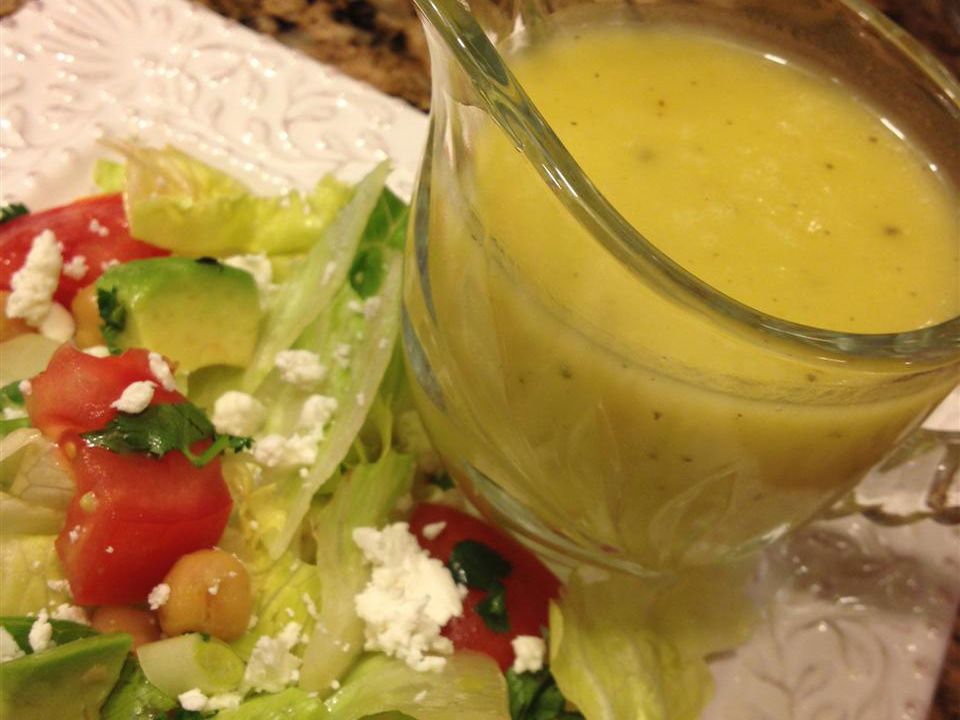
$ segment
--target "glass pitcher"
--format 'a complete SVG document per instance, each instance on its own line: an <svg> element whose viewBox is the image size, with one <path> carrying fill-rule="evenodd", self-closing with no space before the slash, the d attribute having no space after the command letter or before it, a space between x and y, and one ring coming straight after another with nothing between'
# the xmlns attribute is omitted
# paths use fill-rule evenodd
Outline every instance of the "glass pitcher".
<svg viewBox="0 0 960 720"><path fill-rule="evenodd" d="M629 3L527 0L498 6L483 0L415 0L426 30L434 73L430 133L415 195L406 262L403 339L418 409L448 468L477 507L548 552L643 574L731 560L762 547L837 506L865 474L907 437L960 380L960 86L923 49L865 3L854 0L655 0ZM822 328L801 309L827 292L799 283L793 310L784 314L754 290L783 268L758 261L749 282L725 281L707 263L659 245L649 218L693 213L694 249L710 244L708 217L727 211L707 197L713 187L735 182L729 167L743 144L712 144L728 127L751 118L783 84L778 78L734 108L739 85L725 90L710 74L734 53L730 63L762 63L761 76L788 65L825 92L856 96L882 119L842 160L866 176L847 200L870 196L879 217L911 192L883 200L888 175L870 176L864 159L881 132L891 148L907 139L932 159L924 170L938 190L948 237L932 321L885 320L910 302L876 296L872 255L864 264L826 263L835 294L824 302ZM650 122L708 123L693 140L656 145L646 124L628 144L617 139L628 96L644 90ZM652 166L622 179L598 159L579 154L586 137L610 137L610 152ZM668 116L686 96L660 80L689 67L688 93L713 92L712 104L677 121ZM639 42L647 47L631 64L589 65L613 46ZM818 150L816 133L806 130L789 148L776 139L773 152L802 158ZM618 76L570 114L562 105L604 74ZM661 161L681 154L705 174L679 179L679 191L666 188L678 167ZM628 220L621 200L632 193L648 202ZM762 145L740 172L748 175L768 162ZM816 156L817 173L841 172L830 157ZM910 231L890 222L877 229L891 240ZM683 52L663 63L657 49L675 47L679 33ZM763 137L777 121L761 119L751 134ZM866 325L844 325L856 311L872 316ZM702 191L704 196L674 212L671 204ZM824 241L830 229L811 225L805 231ZM938 506L931 514L956 519L956 510ZM682 64L705 51L701 66ZM895 285L906 299L917 291ZM524 69L519 83L510 68Z"/></svg>

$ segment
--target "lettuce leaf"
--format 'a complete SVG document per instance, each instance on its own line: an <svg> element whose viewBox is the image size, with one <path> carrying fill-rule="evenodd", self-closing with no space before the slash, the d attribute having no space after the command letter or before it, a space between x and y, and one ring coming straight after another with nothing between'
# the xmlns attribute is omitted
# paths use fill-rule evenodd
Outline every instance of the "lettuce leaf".
<svg viewBox="0 0 960 720"><path fill-rule="evenodd" d="M312 691L329 691L332 682L340 679L362 652L364 640L363 625L355 610L354 598L364 587L371 573L352 537L354 528L368 526L379 527L385 524L399 497L409 491L413 470L413 458L389 450L376 463L359 465L343 480L330 500L311 517L316 545L317 566L327 581L322 584L319 604L320 610L313 633L304 653L299 686Z"/></svg>
<svg viewBox="0 0 960 720"><path fill-rule="evenodd" d="M257 197L238 180L172 147L157 149L113 142L113 147L126 157L125 204L132 234L139 239L182 255L194 256L211 255L216 256L264 252L271 254L302 252L313 246L350 195L350 187L330 177L323 178L309 193L290 192L282 196ZM103 166L97 179L108 186L116 186L119 171Z"/></svg>
<svg viewBox="0 0 960 720"><path fill-rule="evenodd" d="M62 579L63 575L54 546L55 535L0 535L0 615L11 616L34 613L53 604L69 602L69 598L64 591L52 589L48 582Z"/></svg>
<svg viewBox="0 0 960 720"><path fill-rule="evenodd" d="M599 580L591 580L588 573L576 572L565 589L559 603L550 605L550 667L564 696L591 720L696 720L712 693L713 679L704 659L709 655L735 646L748 638L755 611L745 592L752 567L744 565L690 571L678 577L645 578L603 573Z"/></svg>
<svg viewBox="0 0 960 720"><path fill-rule="evenodd" d="M325 230L321 239L314 238L307 254L293 277L283 284L275 295L261 327L261 336L252 362L243 378L243 391L250 393L255 392L272 369L277 353L291 347L297 339L328 305L342 284L371 213L382 191L389 168L388 163L383 163L372 171L355 187L352 197Z"/></svg>
<svg viewBox="0 0 960 720"><path fill-rule="evenodd" d="M320 700L297 688L289 688L278 693L264 695L245 701L238 707L220 711L216 716L218 720L323 720L330 716Z"/></svg>
<svg viewBox="0 0 960 720"><path fill-rule="evenodd" d="M448 720L454 716L459 720L510 720L505 682L495 662L486 656L472 653L457 653L448 658L445 668L440 672L417 672L401 661L379 654L368 655L350 672L340 689L325 701L329 720L349 720L391 711L403 713L419 720Z"/></svg>

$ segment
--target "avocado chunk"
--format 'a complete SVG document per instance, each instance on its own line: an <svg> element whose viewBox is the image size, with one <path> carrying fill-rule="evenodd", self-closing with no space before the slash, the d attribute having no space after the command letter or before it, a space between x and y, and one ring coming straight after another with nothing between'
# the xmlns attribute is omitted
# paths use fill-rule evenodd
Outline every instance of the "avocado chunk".
<svg viewBox="0 0 960 720"><path fill-rule="evenodd" d="M132 643L131 637L124 633L111 633L84 638L0 664L0 718L16 718L20 720L97 720L101 707L117 681Z"/></svg>
<svg viewBox="0 0 960 720"><path fill-rule="evenodd" d="M112 350L140 347L159 352L177 363L180 369L189 372L198 368L213 365L245 366L252 360L260 318L260 305L256 283L250 273L222 264L211 258L164 257L136 260L109 268L97 281L97 296L104 337Z"/></svg>

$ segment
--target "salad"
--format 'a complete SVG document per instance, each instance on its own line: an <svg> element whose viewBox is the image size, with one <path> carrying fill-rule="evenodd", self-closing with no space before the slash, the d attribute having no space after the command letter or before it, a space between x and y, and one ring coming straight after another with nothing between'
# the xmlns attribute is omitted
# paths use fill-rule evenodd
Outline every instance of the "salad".
<svg viewBox="0 0 960 720"><path fill-rule="evenodd" d="M704 657L744 639L750 619L732 569L703 570L687 577L644 581L597 571L574 571L563 585L545 564L509 536L470 513L429 444L408 392L399 343L401 268L408 207L385 186L389 166L380 165L354 187L325 177L311 191L256 197L241 182L178 150L116 144L123 161L100 160L93 175L100 194L37 213L19 204L3 208L0 249L0 717L8 718L304 718L528 719L697 718L712 686Z"/></svg>

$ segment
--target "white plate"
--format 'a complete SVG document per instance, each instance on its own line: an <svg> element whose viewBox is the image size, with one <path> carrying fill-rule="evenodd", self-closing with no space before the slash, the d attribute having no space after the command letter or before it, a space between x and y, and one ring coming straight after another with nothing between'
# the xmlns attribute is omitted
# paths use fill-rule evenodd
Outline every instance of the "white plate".
<svg viewBox="0 0 960 720"><path fill-rule="evenodd" d="M50 0L33 3L0 24L0 202L22 201L38 209L65 201L92 189L89 178L99 137L140 135L153 141L173 143L243 178L261 190L308 185L327 171L352 180L385 156L397 165L391 185L408 195L425 137L426 117L407 106L213 14L179 0ZM768 576L782 580L750 644L714 664L718 690L704 720L924 720L960 594L960 532L931 525L880 531L860 520L813 526L768 554ZM927 474L930 457L908 467L900 480L907 484Z"/></svg>

